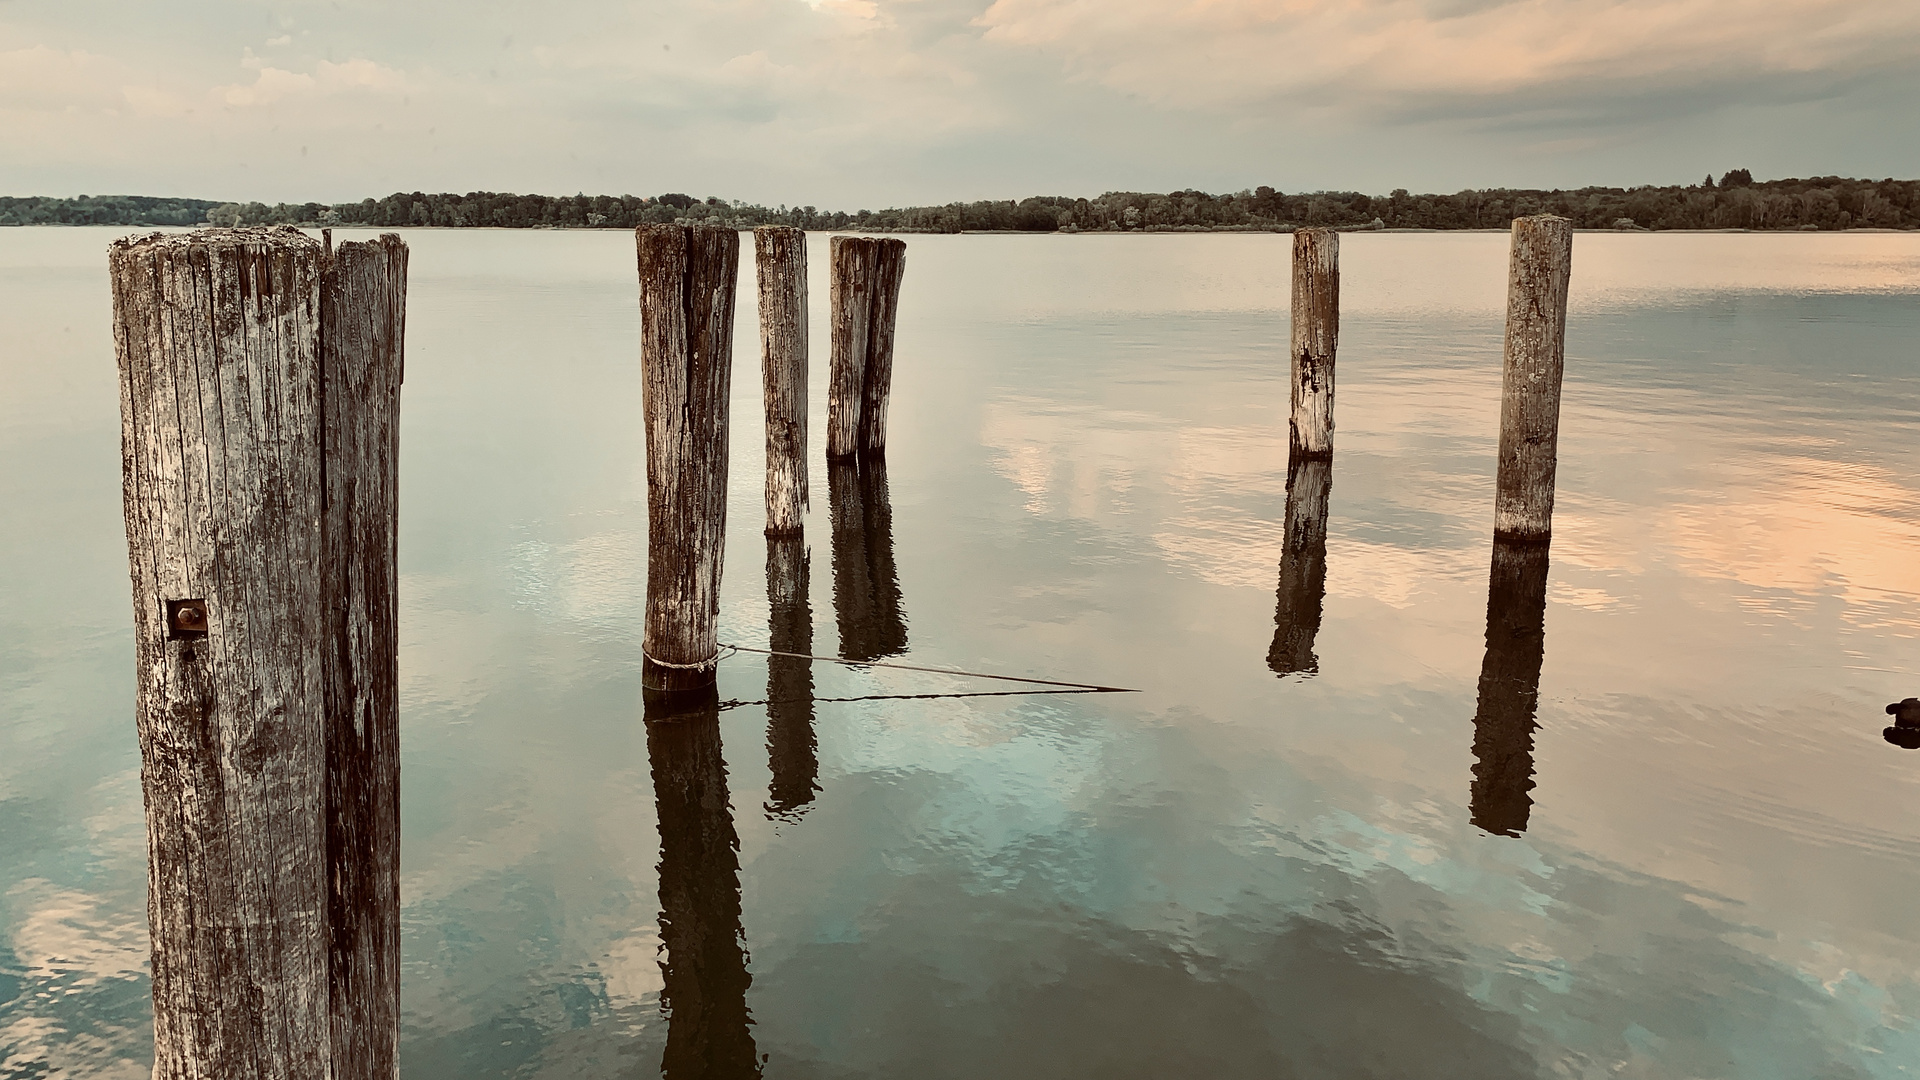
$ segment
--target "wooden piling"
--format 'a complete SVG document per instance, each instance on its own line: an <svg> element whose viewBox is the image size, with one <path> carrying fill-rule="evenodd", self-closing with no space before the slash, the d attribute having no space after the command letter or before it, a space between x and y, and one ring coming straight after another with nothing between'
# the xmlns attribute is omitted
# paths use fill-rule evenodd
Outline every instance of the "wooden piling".
<svg viewBox="0 0 1920 1080"><path fill-rule="evenodd" d="M1536 543L1550 538L1557 457L1557 432L1564 365L1564 340L1571 264L1572 222L1550 214L1517 219L1513 221L1496 496L1495 538Z"/></svg>
<svg viewBox="0 0 1920 1080"><path fill-rule="evenodd" d="M872 305L869 318L869 339L863 383L859 443L859 453L869 456L881 455L885 452L899 294L905 267L905 242L894 237L869 241L873 246Z"/></svg>
<svg viewBox="0 0 1920 1080"><path fill-rule="evenodd" d="M1318 663L1314 648L1321 622L1325 591L1327 526L1332 463L1325 459L1298 459L1290 464L1284 541L1277 594L1275 632L1268 656L1268 667L1278 675L1318 673Z"/></svg>
<svg viewBox="0 0 1920 1080"><path fill-rule="evenodd" d="M649 520L647 600L642 684L651 691L681 691L713 684L717 659L716 619L724 553L728 451L728 399L739 238L736 229L705 226L645 225L636 230L642 325L643 407L646 428Z"/></svg>
<svg viewBox="0 0 1920 1080"><path fill-rule="evenodd" d="M327 677L327 822L330 994L332 1005L333 1080L389 1080L397 1075L400 1008L399 769L397 592L399 402L402 381L408 248L395 234L374 241L342 244L333 250L323 275L322 312L325 502L322 555L329 588L326 635L332 658Z"/></svg>
<svg viewBox="0 0 1920 1080"><path fill-rule="evenodd" d="M1330 457L1333 450L1335 377L1335 360L1339 319L1338 233L1328 228L1298 229L1293 235L1291 310L1290 458Z"/></svg>
<svg viewBox="0 0 1920 1080"><path fill-rule="evenodd" d="M1486 626L1486 650L1479 682L1472 749L1475 759L1470 795L1471 823L1490 833L1517 837L1527 829L1532 801L1534 736L1544 649L1544 613L1549 563L1547 546L1539 543L1496 541L1493 549Z"/></svg>
<svg viewBox="0 0 1920 1080"><path fill-rule="evenodd" d="M830 240L830 297L831 341L827 455L830 460L851 457L858 452L873 293L874 249L865 238L834 235Z"/></svg>
<svg viewBox="0 0 1920 1080"><path fill-rule="evenodd" d="M827 456L832 459L884 453L890 392L899 291L904 271L904 240L835 235L830 242L831 263L831 343Z"/></svg>
<svg viewBox="0 0 1920 1080"><path fill-rule="evenodd" d="M809 554L799 536L767 537L767 587L771 651L796 655L769 655L768 660L767 749L772 780L765 809L769 818L791 820L799 817L811 803L818 788L818 761L813 696L812 661L801 658L812 654L813 635L809 593Z"/></svg>
<svg viewBox="0 0 1920 1080"><path fill-rule="evenodd" d="M646 728L660 842L659 876L660 926L664 955L661 998L670 1015L660 1069L663 1080L705 1080L760 1077L761 1073L746 996L752 981L743 947L737 832L733 821L720 734L718 692L710 685L670 695L653 695L645 703Z"/></svg>
<svg viewBox="0 0 1920 1080"><path fill-rule="evenodd" d="M110 248L116 352L121 378L123 489L135 613L136 707L148 832L156 1077L267 1075L316 1080L393 1074L398 1032L398 817L395 555L397 425L406 250L396 237L344 246L336 265L322 246L293 228L216 230L121 240Z"/></svg>
<svg viewBox="0 0 1920 1080"><path fill-rule="evenodd" d="M806 232L788 226L761 226L754 229L766 432L766 536L798 535L808 503L807 440L807 389L808 349Z"/></svg>

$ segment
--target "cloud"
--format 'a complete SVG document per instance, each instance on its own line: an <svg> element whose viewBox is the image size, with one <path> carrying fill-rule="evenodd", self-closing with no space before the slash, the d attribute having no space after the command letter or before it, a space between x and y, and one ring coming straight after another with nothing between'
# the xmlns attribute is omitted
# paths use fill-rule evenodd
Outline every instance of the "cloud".
<svg viewBox="0 0 1920 1080"><path fill-rule="evenodd" d="M339 63L320 60L311 73L291 71L265 65L249 55L242 65L256 69L256 79L250 84L235 84L217 88L214 92L225 104L241 107L269 105L288 98L304 98L360 91L399 96L408 89L408 81L404 73L367 59L354 59Z"/></svg>
<svg viewBox="0 0 1920 1080"><path fill-rule="evenodd" d="M1498 114L1541 107L1598 106L1610 100L1768 83L1818 95L1867 71L1920 61L1920 4L1846 0L1512 0L1189 0L1169 5L1150 0L996 0L978 20L988 40L1056 55L1073 76L1171 106L1210 109L1288 104L1343 108L1388 117L1416 117L1447 108Z"/></svg>
<svg viewBox="0 0 1920 1080"><path fill-rule="evenodd" d="M1673 182L1740 165L1764 175L1905 174L1920 168L1920 123L1909 101L1920 88L1920 5L1888 0L1154 0L564 0L539 12L503 0L377 5L368 0L286 0L267 20L246 0L186 0L166 12L100 0L70 0L59 7L7 5L0 21L0 162L13 185L50 192L111 189L238 199L345 199L393 189L687 191L837 207L1124 189L1277 187L1452 190L1461 186Z"/></svg>
<svg viewBox="0 0 1920 1080"><path fill-rule="evenodd" d="M61 111L85 108L113 108L122 100L116 88L117 77L124 74L124 68L109 57L81 50L61 50L40 44L0 52L0 111Z"/></svg>

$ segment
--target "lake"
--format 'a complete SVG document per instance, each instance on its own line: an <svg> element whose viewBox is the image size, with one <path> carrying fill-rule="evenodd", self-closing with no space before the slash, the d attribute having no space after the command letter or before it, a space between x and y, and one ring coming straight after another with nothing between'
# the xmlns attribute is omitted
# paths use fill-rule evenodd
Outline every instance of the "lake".
<svg viewBox="0 0 1920 1080"><path fill-rule="evenodd" d="M808 642L814 654L1127 687L1137 694L1043 693L957 676L733 655L719 667L719 739L643 724L640 679L646 524L634 248L627 232L413 231L402 439L403 1074L415 1078L655 1076L879 1077L1886 1078L1920 1073L1920 755L1884 741L1885 706L1920 688L1920 234L1577 235L1551 555L1494 566L1491 535L1507 237L1484 233L1344 235L1336 453L1330 469L1296 480L1294 514L1324 522L1324 550L1287 551L1288 236L909 236L886 469L848 480L825 467L826 236L812 237L812 498L801 594L770 606L751 244L737 310L723 643ZM122 229L0 229L0 1077L145 1077L152 1047L131 630L105 247Z"/></svg>

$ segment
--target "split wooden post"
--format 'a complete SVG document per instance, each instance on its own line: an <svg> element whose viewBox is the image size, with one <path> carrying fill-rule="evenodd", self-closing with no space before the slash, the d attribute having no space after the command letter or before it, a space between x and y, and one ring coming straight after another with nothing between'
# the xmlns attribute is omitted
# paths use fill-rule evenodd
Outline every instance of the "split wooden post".
<svg viewBox="0 0 1920 1080"><path fill-rule="evenodd" d="M1335 378L1335 361L1339 319L1338 233L1328 228L1298 229L1293 235L1291 318L1290 458L1330 458L1333 450Z"/></svg>
<svg viewBox="0 0 1920 1080"><path fill-rule="evenodd" d="M873 247L873 298L869 321L869 338L863 382L859 442L859 453L870 456L882 455L885 451L899 294L905 267L905 241L893 238L870 240Z"/></svg>
<svg viewBox="0 0 1920 1080"><path fill-rule="evenodd" d="M679 691L713 685L718 657L716 623L724 554L728 452L728 405L739 238L737 230L707 226L643 225L636 232L642 327L643 407L646 433L649 517L647 603L643 644L643 687L653 691Z"/></svg>
<svg viewBox="0 0 1920 1080"><path fill-rule="evenodd" d="M1495 540L1492 556L1486 626L1486 650L1479 682L1472 749L1475 758L1470 794L1471 823L1490 833L1517 837L1527 829L1532 804L1534 735L1544 651L1544 614L1549 564L1546 545Z"/></svg>
<svg viewBox="0 0 1920 1080"><path fill-rule="evenodd" d="M1268 667L1278 675L1318 673L1315 642L1322 619L1325 592L1327 524L1331 482L1332 461L1322 459L1300 459L1290 464L1286 509L1285 533L1277 595L1274 637L1268 655Z"/></svg>
<svg viewBox="0 0 1920 1080"><path fill-rule="evenodd" d="M835 235L831 240L831 343L827 457L831 459L884 454L899 292L904 270L904 240Z"/></svg>
<svg viewBox="0 0 1920 1080"><path fill-rule="evenodd" d="M1513 220L1495 512L1495 539L1544 543L1550 538L1557 458L1557 432L1564 365L1564 342L1571 264L1572 222L1563 217L1541 215Z"/></svg>
<svg viewBox="0 0 1920 1080"><path fill-rule="evenodd" d="M403 376L408 247L393 233L372 242L344 243L333 250L322 280L325 510L323 544L328 589L327 800L328 903L334 1080L391 1080L398 1072L400 1001L399 791L397 579L399 406Z"/></svg>
<svg viewBox="0 0 1920 1080"><path fill-rule="evenodd" d="M865 238L834 235L830 240L830 298L831 340L827 455L830 460L852 457L858 450L873 291L873 248Z"/></svg>
<svg viewBox="0 0 1920 1080"><path fill-rule="evenodd" d="M110 248L116 353L120 372L124 501L135 612L136 708L147 819L156 1077L267 1075L316 1080L394 1076L398 1035L398 806L396 609L397 435L407 248L393 235L330 253L296 229L225 229L124 239Z"/></svg>
<svg viewBox="0 0 1920 1080"><path fill-rule="evenodd" d="M766 435L766 535L770 537L799 534L808 502L807 441L807 395L808 349L806 232L789 226L761 226L754 229L756 257Z"/></svg>

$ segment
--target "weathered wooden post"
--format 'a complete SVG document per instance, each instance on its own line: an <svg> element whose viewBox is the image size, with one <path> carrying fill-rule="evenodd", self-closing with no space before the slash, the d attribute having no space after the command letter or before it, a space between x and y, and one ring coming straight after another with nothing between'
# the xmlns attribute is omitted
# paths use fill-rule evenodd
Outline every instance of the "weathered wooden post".
<svg viewBox="0 0 1920 1080"><path fill-rule="evenodd" d="M884 458L829 463L833 590L842 659L873 660L905 651L909 640L894 555L889 492Z"/></svg>
<svg viewBox="0 0 1920 1080"><path fill-rule="evenodd" d="M738 838L729 807L729 793L719 727L719 705L715 688L708 686L670 695L653 695L644 705L660 842L659 887L661 936L665 951L661 997L670 1014L660 1070L664 1080L707 1080L761 1076L746 995L752 981L742 943L742 908L738 874Z"/></svg>
<svg viewBox="0 0 1920 1080"><path fill-rule="evenodd" d="M1290 458L1329 458L1333 450L1335 378L1335 361L1339 319L1338 233L1329 228L1298 229L1293 235L1291 307L1291 377Z"/></svg>
<svg viewBox="0 0 1920 1080"><path fill-rule="evenodd" d="M400 1010L399 775L397 589L399 402L403 377L408 248L396 234L384 234L377 241L340 244L327 264L321 297L324 413L324 570L328 587L327 798L328 907L334 1080L390 1080L397 1075Z"/></svg>
<svg viewBox="0 0 1920 1080"><path fill-rule="evenodd" d="M712 685L718 657L716 625L724 552L728 450L728 399L739 238L735 229L705 226L645 225L636 230L642 323L643 405L646 432L649 515L647 605L643 643L643 687L653 691L679 691Z"/></svg>
<svg viewBox="0 0 1920 1080"><path fill-rule="evenodd" d="M1325 459L1298 459L1290 464L1284 539L1277 596L1274 636L1268 656L1268 667L1278 675L1318 672L1314 647L1322 616L1325 590L1327 525L1332 463Z"/></svg>
<svg viewBox="0 0 1920 1080"><path fill-rule="evenodd" d="M1476 760L1470 794L1470 816L1474 825L1493 834L1519 836L1528 826L1533 786L1533 748L1540 680L1544 656L1544 614L1549 563L1545 544L1495 541L1492 558L1486 628L1486 648L1480 680L1472 750Z"/></svg>
<svg viewBox="0 0 1920 1080"><path fill-rule="evenodd" d="M808 501L807 444L807 386L808 348L806 232L788 226L761 226L754 229L766 432L766 536L800 534Z"/></svg>
<svg viewBox="0 0 1920 1080"><path fill-rule="evenodd" d="M398 411L407 249L395 236L329 253L296 229L219 230L118 240L110 250L116 353L120 372L124 501L135 612L136 705L149 840L149 912L155 1021L155 1077L270 1076L323 1079L394 1076L398 1033L398 794L395 569Z"/></svg>
<svg viewBox="0 0 1920 1080"><path fill-rule="evenodd" d="M865 238L837 235L830 238L830 369L827 455L830 460L851 457L858 452L873 293L874 249Z"/></svg>
<svg viewBox="0 0 1920 1080"><path fill-rule="evenodd" d="M905 267L905 242L895 238L870 240L873 247L873 298L869 321L869 338L863 382L859 442L859 453L869 456L883 455L885 450L899 294Z"/></svg>
<svg viewBox="0 0 1920 1080"><path fill-rule="evenodd" d="M771 651L796 655L769 655L768 660L767 747L772 778L766 812L770 818L792 819L798 817L812 801L818 788L818 763L811 661L803 658L811 654L813 633L809 594L809 554L799 536L767 537L767 586Z"/></svg>
<svg viewBox="0 0 1920 1080"><path fill-rule="evenodd" d="M904 240L835 235L831 240L831 342L827 457L838 459L860 454L875 455L884 453L899 291L904 271Z"/></svg>
<svg viewBox="0 0 1920 1080"><path fill-rule="evenodd" d="M1557 431L1564 364L1564 339L1571 265L1572 223L1566 218L1542 214L1513 221L1496 496L1495 538L1542 543L1550 538L1557 456Z"/></svg>

